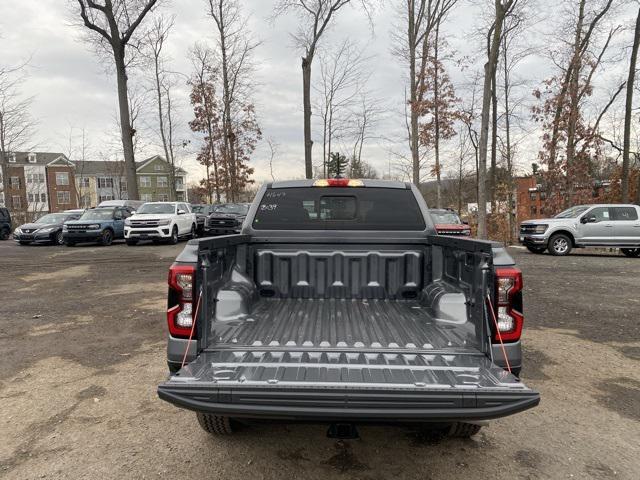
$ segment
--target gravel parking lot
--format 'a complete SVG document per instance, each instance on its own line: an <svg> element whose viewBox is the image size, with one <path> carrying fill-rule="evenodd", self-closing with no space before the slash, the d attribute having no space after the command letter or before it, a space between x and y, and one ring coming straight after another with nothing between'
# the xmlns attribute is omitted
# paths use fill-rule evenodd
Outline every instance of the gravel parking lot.
<svg viewBox="0 0 640 480"><path fill-rule="evenodd" d="M640 475L640 261L613 254L575 254L563 259L516 249L512 252L523 271L526 291L525 382L542 392L540 407L493 423L472 440L437 440L402 428L362 427L360 440L341 442L327 439L323 426L256 426L226 440L213 439L198 427L194 414L174 408L156 398L155 387L167 375L164 354L166 274L169 265L183 246L52 247L20 247L9 241L0 243L0 349L3 353L0 384L3 412L0 423L0 476L9 479L54 478L191 478L259 479L302 478L422 479L491 478L605 478L638 479Z"/></svg>

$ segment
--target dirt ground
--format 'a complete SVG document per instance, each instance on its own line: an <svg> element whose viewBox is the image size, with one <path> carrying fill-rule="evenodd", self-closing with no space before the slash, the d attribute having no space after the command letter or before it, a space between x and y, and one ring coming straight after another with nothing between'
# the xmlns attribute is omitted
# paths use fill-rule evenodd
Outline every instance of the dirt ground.
<svg viewBox="0 0 640 480"><path fill-rule="evenodd" d="M9 479L68 478L299 479L471 479L640 478L640 259L628 259L618 255L578 254L565 258L534 255L519 249L511 251L524 272L526 317L524 381L542 393L540 407L494 422L472 440L439 440L397 427L360 427L361 439L343 442L327 439L325 426L255 426L225 440L212 438L198 427L194 415L158 400L155 386L165 378L165 301L167 268L183 246L56 247L52 246L20 247L9 241L0 243L0 348L3 367L0 371L0 477Z"/></svg>

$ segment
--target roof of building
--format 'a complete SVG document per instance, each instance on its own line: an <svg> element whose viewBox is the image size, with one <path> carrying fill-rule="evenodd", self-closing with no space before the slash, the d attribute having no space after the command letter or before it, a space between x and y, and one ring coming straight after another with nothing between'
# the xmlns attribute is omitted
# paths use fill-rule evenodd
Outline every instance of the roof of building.
<svg viewBox="0 0 640 480"><path fill-rule="evenodd" d="M62 153L54 152L13 152L6 154L9 157L15 154L15 162L11 161L7 158L8 163L14 164L27 165L31 164L46 165L50 164L56 160L61 159L68 162L66 155ZM35 162L30 162L29 157L30 153L35 155Z"/></svg>
<svg viewBox="0 0 640 480"><path fill-rule="evenodd" d="M123 161L75 161L76 169L76 176L108 175L115 176L124 176L125 174ZM162 156L156 155L153 156L141 161L135 162L136 170L137 170L159 157L162 161L166 162ZM186 174L186 171L178 167L175 171L180 174Z"/></svg>

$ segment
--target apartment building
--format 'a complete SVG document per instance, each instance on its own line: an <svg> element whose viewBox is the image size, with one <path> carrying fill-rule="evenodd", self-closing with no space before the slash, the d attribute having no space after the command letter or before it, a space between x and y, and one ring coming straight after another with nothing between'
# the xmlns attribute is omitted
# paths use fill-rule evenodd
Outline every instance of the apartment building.
<svg viewBox="0 0 640 480"><path fill-rule="evenodd" d="M69 209L77 208L77 197L75 185L74 165L63 153L45 152L11 152L6 155L2 174L7 175L7 192L0 192L0 205L6 206L15 213L36 214L62 211Z"/></svg>
<svg viewBox="0 0 640 480"><path fill-rule="evenodd" d="M76 180L80 206L86 208L98 205L101 201L128 199L127 183L124 168L124 161L87 161L85 162L76 162ZM170 181L171 165L161 156L157 155L136 163L136 170L140 200L145 201L169 201L171 196ZM178 201L187 201L186 182L186 171L180 168L176 168L176 192Z"/></svg>

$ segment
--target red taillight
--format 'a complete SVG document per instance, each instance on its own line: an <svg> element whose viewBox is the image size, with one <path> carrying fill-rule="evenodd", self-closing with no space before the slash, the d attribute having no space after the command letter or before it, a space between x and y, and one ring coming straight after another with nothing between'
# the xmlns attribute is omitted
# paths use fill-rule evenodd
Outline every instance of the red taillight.
<svg viewBox="0 0 640 480"><path fill-rule="evenodd" d="M507 267L505 268L496 268L496 301L497 307L495 311L497 318L498 329L503 342L511 342L519 340L522 332L523 322L524 318L522 312L522 292L523 284L521 271L517 268L513 267ZM498 335L495 331L493 337L494 342L499 342Z"/></svg>
<svg viewBox="0 0 640 480"><path fill-rule="evenodd" d="M361 180L356 179L338 178L334 178L330 179L324 179L316 180L313 185L316 187L363 187L365 183Z"/></svg>
<svg viewBox="0 0 640 480"><path fill-rule="evenodd" d="M168 328L171 335L175 337L182 337L187 338L190 336L193 324L194 298L194 286L195 268L192 266L176 265L171 265L169 272L168 280L169 288L169 297L167 314Z"/></svg>

